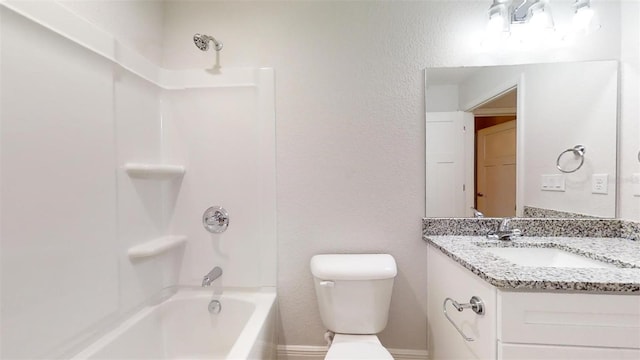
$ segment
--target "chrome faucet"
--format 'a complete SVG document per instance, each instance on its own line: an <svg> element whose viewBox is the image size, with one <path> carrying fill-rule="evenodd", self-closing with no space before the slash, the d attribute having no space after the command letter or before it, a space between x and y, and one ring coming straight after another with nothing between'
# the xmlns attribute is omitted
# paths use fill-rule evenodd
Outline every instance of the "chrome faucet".
<svg viewBox="0 0 640 360"><path fill-rule="evenodd" d="M221 268L220 267L216 266L208 273L203 277L202 283L202 287L206 287L210 286L213 282L214 281L221 276L223 272Z"/></svg>
<svg viewBox="0 0 640 360"><path fill-rule="evenodd" d="M523 235L519 229L513 229L509 230L509 224L511 220L510 218L504 218L501 222L499 226L497 231L492 231L487 234L488 239L508 241L513 240L512 237L519 237Z"/></svg>

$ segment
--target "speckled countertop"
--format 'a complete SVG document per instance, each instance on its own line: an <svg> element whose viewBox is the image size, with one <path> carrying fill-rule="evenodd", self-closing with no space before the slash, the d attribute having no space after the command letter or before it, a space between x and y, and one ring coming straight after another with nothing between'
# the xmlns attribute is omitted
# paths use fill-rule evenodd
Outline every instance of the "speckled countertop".
<svg viewBox="0 0 640 360"><path fill-rule="evenodd" d="M522 237L510 241L490 240L483 236L442 236L424 235L424 240L441 250L445 254L489 283L501 289L586 291L601 292L635 293L640 295L640 242L621 238L583 237ZM483 249L489 247L506 247L551 247L571 252L614 265L614 268L570 268L518 266Z"/></svg>

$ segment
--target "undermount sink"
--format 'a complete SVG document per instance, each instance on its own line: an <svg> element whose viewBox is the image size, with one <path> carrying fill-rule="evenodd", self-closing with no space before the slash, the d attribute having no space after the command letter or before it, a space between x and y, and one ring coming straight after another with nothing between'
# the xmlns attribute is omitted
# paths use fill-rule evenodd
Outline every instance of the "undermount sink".
<svg viewBox="0 0 640 360"><path fill-rule="evenodd" d="M577 254L554 248L518 247L485 247L484 250L498 257L520 266L541 267L578 268L618 268L611 264L588 258Z"/></svg>

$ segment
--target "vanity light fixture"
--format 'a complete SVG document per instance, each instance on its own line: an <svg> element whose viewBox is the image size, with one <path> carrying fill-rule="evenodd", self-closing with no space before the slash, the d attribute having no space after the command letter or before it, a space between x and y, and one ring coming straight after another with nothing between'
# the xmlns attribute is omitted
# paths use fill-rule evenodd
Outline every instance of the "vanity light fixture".
<svg viewBox="0 0 640 360"><path fill-rule="evenodd" d="M512 33L514 27L526 28L526 32L532 32L553 31L555 27L550 4L550 0L494 0L488 10L489 20L487 27L488 32L493 35L502 33L508 35ZM572 27L574 32L582 31L587 29L592 21L594 14L590 0L573 0L574 15L572 23Z"/></svg>
<svg viewBox="0 0 640 360"><path fill-rule="evenodd" d="M590 0L576 0L574 4L575 12L572 23L574 31L586 31L589 27L593 21L594 13L593 9L591 8L591 4Z"/></svg>

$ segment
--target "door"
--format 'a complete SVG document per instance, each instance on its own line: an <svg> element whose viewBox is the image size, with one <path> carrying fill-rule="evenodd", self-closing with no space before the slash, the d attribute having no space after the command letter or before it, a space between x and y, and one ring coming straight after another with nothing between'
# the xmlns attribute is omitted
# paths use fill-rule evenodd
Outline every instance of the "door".
<svg viewBox="0 0 640 360"><path fill-rule="evenodd" d="M477 132L477 140L476 162L477 170L476 201L477 209L489 217L512 217L516 215L516 120L485 128Z"/></svg>
<svg viewBox="0 0 640 360"><path fill-rule="evenodd" d="M474 204L469 204L469 197L465 194L474 190L465 185L466 174L473 170L473 165L465 161L465 133L473 133L473 129L468 130L469 125L473 128L473 114L462 112L428 112L426 116L426 205L425 217L464 217L469 215L468 209Z"/></svg>

